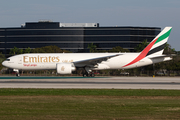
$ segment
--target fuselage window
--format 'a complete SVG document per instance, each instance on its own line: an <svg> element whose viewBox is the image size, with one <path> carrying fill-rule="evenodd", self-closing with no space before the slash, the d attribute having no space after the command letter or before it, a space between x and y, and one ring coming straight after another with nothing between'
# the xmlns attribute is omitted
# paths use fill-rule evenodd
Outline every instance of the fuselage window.
<svg viewBox="0 0 180 120"><path fill-rule="evenodd" d="M6 59L5 61L10 61L10 59Z"/></svg>

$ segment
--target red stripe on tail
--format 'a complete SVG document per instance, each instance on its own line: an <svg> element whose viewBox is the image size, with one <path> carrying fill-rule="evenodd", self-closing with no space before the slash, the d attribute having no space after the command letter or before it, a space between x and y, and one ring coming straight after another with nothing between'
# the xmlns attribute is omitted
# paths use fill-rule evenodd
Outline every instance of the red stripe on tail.
<svg viewBox="0 0 180 120"><path fill-rule="evenodd" d="M156 39L147 46L140 54L140 55L131 62L124 66L122 67L125 67L133 64L139 61L145 57L146 57L147 54L151 48L157 40L159 38Z"/></svg>

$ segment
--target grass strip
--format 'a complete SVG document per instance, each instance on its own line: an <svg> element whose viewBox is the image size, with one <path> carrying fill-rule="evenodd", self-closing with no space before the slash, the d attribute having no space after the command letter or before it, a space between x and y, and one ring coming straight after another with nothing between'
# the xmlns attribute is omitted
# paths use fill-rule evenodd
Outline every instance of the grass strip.
<svg viewBox="0 0 180 120"><path fill-rule="evenodd" d="M164 90L144 89L128 89L130 90L122 89L29 89L5 88L1 88L0 91L0 96L46 96L44 95L59 96L57 95L62 96L180 96L180 90Z"/></svg>
<svg viewBox="0 0 180 120"><path fill-rule="evenodd" d="M34 119L43 120L54 120L58 119L69 120L73 119L80 120L89 120L93 119L104 120L135 119L164 119L180 119L180 90L144 90L140 89L136 90L103 89L0 89L0 119L3 120L25 120L30 120Z"/></svg>

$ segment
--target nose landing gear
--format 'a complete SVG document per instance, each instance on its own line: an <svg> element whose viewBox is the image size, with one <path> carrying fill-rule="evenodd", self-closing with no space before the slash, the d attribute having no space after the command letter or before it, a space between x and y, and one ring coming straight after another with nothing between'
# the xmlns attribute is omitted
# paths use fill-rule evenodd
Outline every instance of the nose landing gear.
<svg viewBox="0 0 180 120"><path fill-rule="evenodd" d="M15 76L20 77L20 74L18 73L15 74L17 75Z"/></svg>
<svg viewBox="0 0 180 120"><path fill-rule="evenodd" d="M18 69L13 69L14 72L16 72L16 76L19 77L20 77L20 74Z"/></svg>

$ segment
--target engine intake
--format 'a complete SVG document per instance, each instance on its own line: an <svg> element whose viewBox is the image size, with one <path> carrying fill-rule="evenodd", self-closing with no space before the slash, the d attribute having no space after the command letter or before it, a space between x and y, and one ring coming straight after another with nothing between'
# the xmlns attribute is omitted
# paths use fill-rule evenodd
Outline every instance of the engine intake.
<svg viewBox="0 0 180 120"><path fill-rule="evenodd" d="M76 69L73 63L60 63L56 65L58 75L59 74L71 74L73 70L74 72Z"/></svg>

